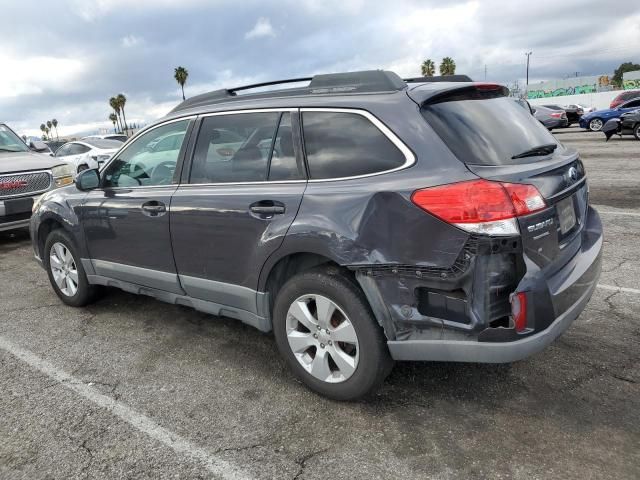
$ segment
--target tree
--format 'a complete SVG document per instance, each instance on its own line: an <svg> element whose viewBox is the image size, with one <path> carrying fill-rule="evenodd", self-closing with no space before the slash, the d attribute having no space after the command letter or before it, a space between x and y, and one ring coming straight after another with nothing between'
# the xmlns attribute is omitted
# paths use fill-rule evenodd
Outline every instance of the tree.
<svg viewBox="0 0 640 480"><path fill-rule="evenodd" d="M452 58L448 57L444 57L439 67L440 75L454 75L455 73L456 66L455 62Z"/></svg>
<svg viewBox="0 0 640 480"><path fill-rule="evenodd" d="M421 72L423 76L430 77L434 76L435 72L435 63L430 59L426 59L421 65Z"/></svg>
<svg viewBox="0 0 640 480"><path fill-rule="evenodd" d="M117 121L117 117L115 113L110 113L108 119L113 123L114 129L114 133L117 133L116 123Z"/></svg>
<svg viewBox="0 0 640 480"><path fill-rule="evenodd" d="M127 100L124 94L121 93L117 95L116 99L118 103L118 105L122 113L123 119L124 130L126 135L128 135L128 130L124 108Z"/></svg>
<svg viewBox="0 0 640 480"><path fill-rule="evenodd" d="M640 70L640 64L635 64L631 62L624 62L615 70L613 75L612 82L615 86L619 87L623 87L623 74L631 71Z"/></svg>
<svg viewBox="0 0 640 480"><path fill-rule="evenodd" d="M45 132L48 140L50 140L51 139L50 134L50 129L49 127L45 127ZM49 122L48 122L49 124L51 123Z"/></svg>
<svg viewBox="0 0 640 480"><path fill-rule="evenodd" d="M27 142L27 137L24 133L21 137L26 144Z"/></svg>
<svg viewBox="0 0 640 480"><path fill-rule="evenodd" d="M118 130L123 131L120 114L120 110L119 103L116 97L112 97L109 99L109 103L117 117L118 121Z"/></svg>
<svg viewBox="0 0 640 480"><path fill-rule="evenodd" d="M60 141L59 140L59 136L57 131L57 127L58 123L57 119L56 120L55 118L50 121L55 129L56 133L56 140Z"/></svg>
<svg viewBox="0 0 640 480"><path fill-rule="evenodd" d="M43 139L46 139L45 132L46 132L46 128L47 128L45 124L43 122L40 126L40 129L43 133Z"/></svg>
<svg viewBox="0 0 640 480"><path fill-rule="evenodd" d="M174 77L178 84L181 86L182 92L183 101L185 100L184 87L185 84L187 80L189 74L187 70L183 67L180 66L174 69Z"/></svg>
<svg viewBox="0 0 640 480"><path fill-rule="evenodd" d="M49 131L52 131L53 125L51 121L49 119L46 123L47 127L47 133L49 133Z"/></svg>

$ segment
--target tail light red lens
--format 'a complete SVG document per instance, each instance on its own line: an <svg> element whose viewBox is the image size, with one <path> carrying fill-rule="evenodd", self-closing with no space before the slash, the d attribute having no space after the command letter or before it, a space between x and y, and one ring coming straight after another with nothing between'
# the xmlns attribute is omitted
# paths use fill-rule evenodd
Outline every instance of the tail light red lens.
<svg viewBox="0 0 640 480"><path fill-rule="evenodd" d="M550 116L554 118L561 118L563 114L559 112L557 113L551 113Z"/></svg>
<svg viewBox="0 0 640 480"><path fill-rule="evenodd" d="M505 223L500 224L501 228L495 231L486 228L487 224L513 219L518 216L529 214L547 207L544 200L536 188L532 185L494 182L481 179L428 188L415 191L412 196L412 202L421 208L448 223L454 224L466 230L482 233L511 234L518 233L517 226L504 230ZM478 225L486 225L479 229Z"/></svg>
<svg viewBox="0 0 640 480"><path fill-rule="evenodd" d="M527 301L525 292L520 292L512 295L511 300L511 304L512 316L514 323L515 329L518 333L524 331L527 327Z"/></svg>

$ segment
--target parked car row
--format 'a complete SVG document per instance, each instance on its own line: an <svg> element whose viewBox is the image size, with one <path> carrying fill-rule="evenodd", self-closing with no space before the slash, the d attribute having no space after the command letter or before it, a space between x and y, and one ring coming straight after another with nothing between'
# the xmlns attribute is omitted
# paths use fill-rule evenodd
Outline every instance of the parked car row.
<svg viewBox="0 0 640 480"><path fill-rule="evenodd" d="M638 140L640 140L640 108L632 111L624 113L618 118L613 118L607 121L602 128L602 132L605 134L607 142L615 133L620 136L627 135L633 135Z"/></svg>
<svg viewBox="0 0 640 480"><path fill-rule="evenodd" d="M622 114L636 110L640 107L640 97L638 97L620 104L613 108L598 110L585 115L580 119L579 123L580 127L592 131L600 131L606 122L611 119L619 118Z"/></svg>

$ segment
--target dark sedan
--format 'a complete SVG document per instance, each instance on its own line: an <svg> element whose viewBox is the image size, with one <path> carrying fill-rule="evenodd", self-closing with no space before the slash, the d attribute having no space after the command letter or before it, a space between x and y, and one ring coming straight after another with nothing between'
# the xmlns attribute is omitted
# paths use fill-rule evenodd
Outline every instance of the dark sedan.
<svg viewBox="0 0 640 480"><path fill-rule="evenodd" d="M533 107L534 117L544 125L548 130L552 130L554 128L563 128L569 125L566 112L552 109L539 105Z"/></svg>
<svg viewBox="0 0 640 480"><path fill-rule="evenodd" d="M602 130L606 137L607 141L615 134L622 136L623 135L633 135L636 139L640 140L640 109L630 111L623 114L618 118L614 118L610 120L603 126Z"/></svg>
<svg viewBox="0 0 640 480"><path fill-rule="evenodd" d="M570 105L562 106L554 104L550 105L543 105L544 107L549 108L553 110L559 111L563 111L566 113L569 126L573 124L578 122L584 113L583 108L577 105Z"/></svg>

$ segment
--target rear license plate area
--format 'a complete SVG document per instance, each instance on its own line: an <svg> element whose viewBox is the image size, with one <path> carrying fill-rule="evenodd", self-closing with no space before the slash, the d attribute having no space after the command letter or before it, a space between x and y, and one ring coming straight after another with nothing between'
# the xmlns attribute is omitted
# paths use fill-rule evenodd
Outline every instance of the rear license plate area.
<svg viewBox="0 0 640 480"><path fill-rule="evenodd" d="M576 217L575 208L574 204L573 197L569 197L558 202L556 206L559 222L561 235L564 236L574 228L576 224Z"/></svg>
<svg viewBox="0 0 640 480"><path fill-rule="evenodd" d="M24 198L9 200L4 200L5 215L13 215L27 212L31 212L32 207L33 203L33 199L29 197L30 198Z"/></svg>

